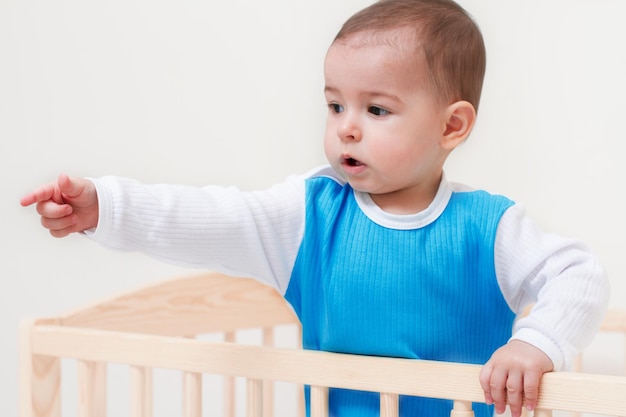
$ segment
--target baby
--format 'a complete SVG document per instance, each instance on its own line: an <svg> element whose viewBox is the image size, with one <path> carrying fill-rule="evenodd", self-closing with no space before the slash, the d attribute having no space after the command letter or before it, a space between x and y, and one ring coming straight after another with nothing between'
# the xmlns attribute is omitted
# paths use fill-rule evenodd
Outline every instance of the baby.
<svg viewBox="0 0 626 417"><path fill-rule="evenodd" d="M485 364L479 376L487 404L474 405L478 417L504 412L507 403L514 417L536 406L540 377L547 371L566 369L577 352L593 339L608 303L608 284L603 268L582 243L543 232L527 217L522 207L505 197L448 182L442 169L449 154L467 139L475 123L485 69L485 48L479 28L462 8L451 0L381 0L348 19L329 48L324 65L325 95L329 110L323 147L330 164L262 191L243 192L234 188L145 185L129 179L110 177L96 179L72 178L65 175L21 198L22 206L35 204L43 225L57 238L79 231L106 246L124 250L138 250L162 260L254 278L276 288L293 307L302 324L304 348L358 354ZM378 416L379 395L367 392L333 389L329 398L330 416ZM446 401L402 396L399 409L402 416L448 417L451 405ZM535 305L527 316L515 319L530 304Z"/></svg>

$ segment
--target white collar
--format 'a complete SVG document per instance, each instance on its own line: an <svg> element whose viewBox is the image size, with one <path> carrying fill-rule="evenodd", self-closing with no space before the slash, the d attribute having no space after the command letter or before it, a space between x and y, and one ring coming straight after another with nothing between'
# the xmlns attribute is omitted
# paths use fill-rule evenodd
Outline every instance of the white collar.
<svg viewBox="0 0 626 417"><path fill-rule="evenodd" d="M392 214L384 211L374 202L369 193L362 192L354 190L354 195L358 205L365 215L371 220L381 226L392 229L407 230L421 228L430 224L436 220L444 211L449 201L453 191L452 185L446 179L444 174L434 199L427 208L417 213L404 215Z"/></svg>

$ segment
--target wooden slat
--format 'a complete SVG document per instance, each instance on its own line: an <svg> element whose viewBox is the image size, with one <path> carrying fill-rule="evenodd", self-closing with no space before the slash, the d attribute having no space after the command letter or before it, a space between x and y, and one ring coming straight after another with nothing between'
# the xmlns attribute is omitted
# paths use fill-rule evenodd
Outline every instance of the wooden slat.
<svg viewBox="0 0 626 417"><path fill-rule="evenodd" d="M339 354L200 341L164 337L68 328L57 326L38 326L32 332L34 354L81 358L87 360L131 363L139 366L158 367L194 372L234 375L255 379L269 379L290 382L371 391L479 402L485 400L478 381L480 366L400 359ZM626 377L569 373L548 373L542 378L541 391L538 408L554 409L612 415L626 415Z"/></svg>
<svg viewBox="0 0 626 417"><path fill-rule="evenodd" d="M152 417L153 411L153 388L152 371L150 367L136 366L134 365L130 367L131 379L131 411L130 413L131 417Z"/></svg>
<svg viewBox="0 0 626 417"><path fill-rule="evenodd" d="M262 417L263 409L263 381L259 379L247 379L246 384L246 417Z"/></svg>
<svg viewBox="0 0 626 417"><path fill-rule="evenodd" d="M20 417L61 417L61 362L59 358L43 355L36 355L33 350L33 343L32 338L34 326L40 323L56 324L56 320L39 320L27 318L22 320L20 324L20 345L19 368L20 392L19 405Z"/></svg>
<svg viewBox="0 0 626 417"><path fill-rule="evenodd" d="M311 417L329 417L329 390L327 386L312 385L310 388L310 397Z"/></svg>
<svg viewBox="0 0 626 417"><path fill-rule="evenodd" d="M468 401L453 401L453 408L450 415L452 417L474 417L474 413L472 407L472 403Z"/></svg>
<svg viewBox="0 0 626 417"><path fill-rule="evenodd" d="M32 359L33 378L32 387L33 387L32 408L33 417L61 417L61 366L59 358L38 355L34 355Z"/></svg>
<svg viewBox="0 0 626 417"><path fill-rule="evenodd" d="M398 394L392 393L380 393L380 417L399 417L399 398Z"/></svg>
<svg viewBox="0 0 626 417"><path fill-rule="evenodd" d="M236 400L235 383L235 378L230 375L225 375L223 378L223 417L231 417L235 415L235 404ZM225 342L231 343L235 343L236 339L236 332L226 332L224 335Z"/></svg>
<svg viewBox="0 0 626 417"><path fill-rule="evenodd" d="M266 379L263 382L263 417L274 417L274 382ZM272 327L262 329L262 345L268 347L273 347L275 342L275 336L273 327Z"/></svg>
<svg viewBox="0 0 626 417"><path fill-rule="evenodd" d="M85 361L78 361L78 376L79 396L78 417L107 417L107 373L106 364L101 362Z"/></svg>
<svg viewBox="0 0 626 417"><path fill-rule="evenodd" d="M183 372L183 417L202 417L202 373Z"/></svg>

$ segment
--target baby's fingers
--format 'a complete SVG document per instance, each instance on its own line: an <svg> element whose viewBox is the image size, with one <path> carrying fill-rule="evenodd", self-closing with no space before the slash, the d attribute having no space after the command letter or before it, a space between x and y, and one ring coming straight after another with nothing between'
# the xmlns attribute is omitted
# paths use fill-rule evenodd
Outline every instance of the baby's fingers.
<svg viewBox="0 0 626 417"><path fill-rule="evenodd" d="M511 412L512 417L520 417L522 413L522 409L525 392L524 393L523 375L519 371L515 370L509 373L506 384L506 401L508 402Z"/></svg>
<svg viewBox="0 0 626 417"><path fill-rule="evenodd" d="M20 204L25 207L33 204L51 200L61 205L64 202L62 197L61 192L56 184L53 183L42 186L27 194L20 199Z"/></svg>
<svg viewBox="0 0 626 417"><path fill-rule="evenodd" d="M496 368L490 361L481 370L479 376L479 380L484 393L485 403L495 405L495 409L498 414L501 414L505 412L507 398L506 391L507 378L508 374L500 368Z"/></svg>
<svg viewBox="0 0 626 417"><path fill-rule="evenodd" d="M49 230L51 235L55 237L63 237L73 232L77 222L77 218L71 206L66 204L57 204L50 200L37 203L37 211L41 216L41 223L43 227Z"/></svg>
<svg viewBox="0 0 626 417"><path fill-rule="evenodd" d="M59 219L71 215L73 212L73 207L67 204L58 204L51 200L45 200L37 203L36 210L39 215L42 216L42 220L45 219Z"/></svg>
<svg viewBox="0 0 626 417"><path fill-rule="evenodd" d="M59 219L52 219L42 218L41 221L42 225L49 230L50 234L55 237L64 237L71 233L75 231L74 228L76 224L75 216L70 216Z"/></svg>
<svg viewBox="0 0 626 417"><path fill-rule="evenodd" d="M72 233L76 232L75 226L73 223L72 225L65 228L53 230L49 230L50 235L56 238L62 238L67 236L71 234Z"/></svg>
<svg viewBox="0 0 626 417"><path fill-rule="evenodd" d="M542 373L538 372L527 372L524 376L524 391L525 405L528 410L532 411L536 408L538 400L539 390L539 385Z"/></svg>
<svg viewBox="0 0 626 417"><path fill-rule="evenodd" d="M497 414L502 414L506 411L507 399L507 379L508 375L507 372L497 367L491 374L491 378L489 382L489 388L491 397Z"/></svg>
<svg viewBox="0 0 626 417"><path fill-rule="evenodd" d="M55 187L52 185L48 185L39 188L30 193L27 194L20 199L20 204L25 207L40 202L52 199L55 194Z"/></svg>
<svg viewBox="0 0 626 417"><path fill-rule="evenodd" d="M482 367L479 376L479 380L481 387L483 390L485 399L485 403L490 405L493 404L493 398L491 394L491 389L490 385L491 377L493 370L493 365L489 362Z"/></svg>

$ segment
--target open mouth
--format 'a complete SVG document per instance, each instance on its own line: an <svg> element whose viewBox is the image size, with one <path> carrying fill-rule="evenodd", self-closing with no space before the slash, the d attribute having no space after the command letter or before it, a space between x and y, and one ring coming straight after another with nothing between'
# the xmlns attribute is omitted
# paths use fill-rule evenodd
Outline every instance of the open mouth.
<svg viewBox="0 0 626 417"><path fill-rule="evenodd" d="M349 166L353 167L362 166L363 164L359 161L353 158L349 157L344 159L344 163Z"/></svg>

